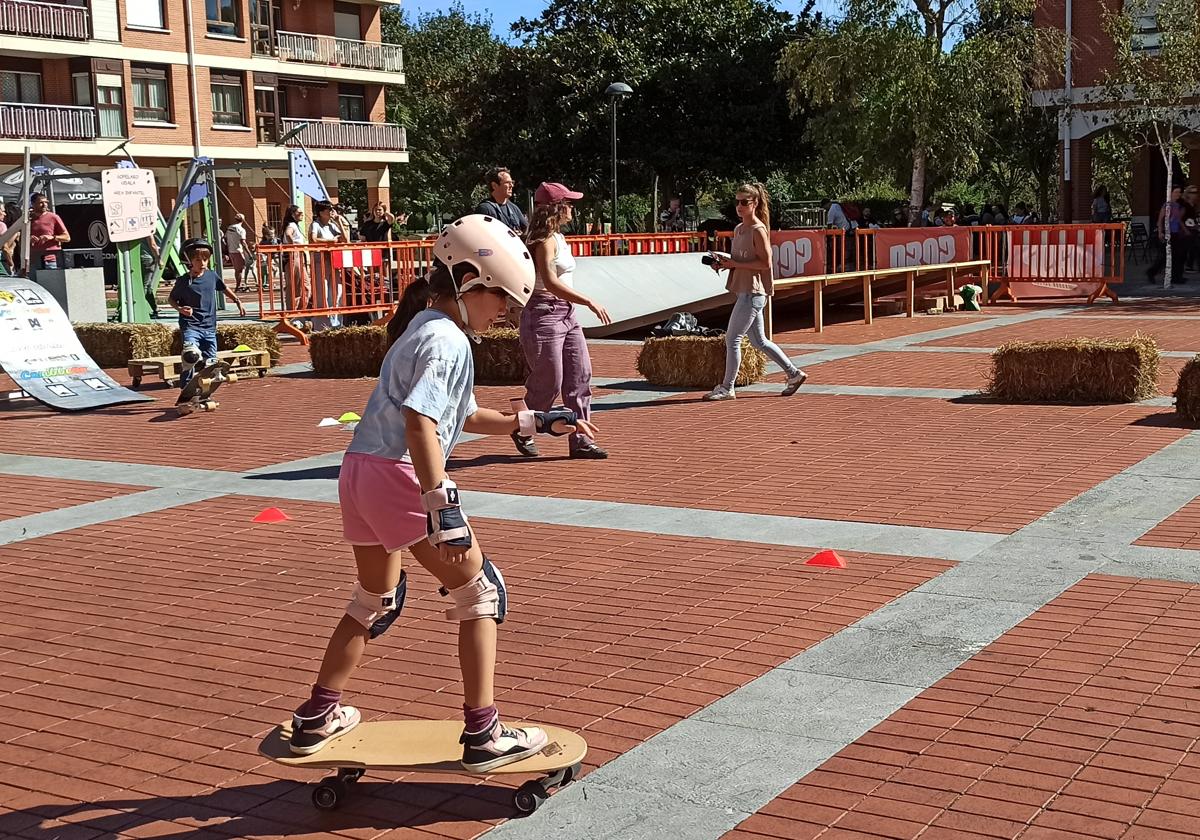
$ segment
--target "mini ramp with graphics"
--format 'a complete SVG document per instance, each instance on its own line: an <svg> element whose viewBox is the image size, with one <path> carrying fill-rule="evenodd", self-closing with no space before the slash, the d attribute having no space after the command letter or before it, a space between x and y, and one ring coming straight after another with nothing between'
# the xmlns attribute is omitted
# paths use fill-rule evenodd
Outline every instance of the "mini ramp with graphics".
<svg viewBox="0 0 1200 840"><path fill-rule="evenodd" d="M45 288L34 282L18 278L0 278L0 370L7 373L21 391L5 395L9 399L27 396L58 410L75 411L136 402L153 402L152 398L123 387L97 366L82 346L61 306Z"/></svg>

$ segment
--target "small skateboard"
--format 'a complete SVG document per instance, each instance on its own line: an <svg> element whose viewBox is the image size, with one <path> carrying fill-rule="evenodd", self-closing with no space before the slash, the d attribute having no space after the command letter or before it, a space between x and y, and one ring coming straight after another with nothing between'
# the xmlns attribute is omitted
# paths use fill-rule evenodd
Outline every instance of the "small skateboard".
<svg viewBox="0 0 1200 840"><path fill-rule="evenodd" d="M183 389L176 403L176 411L182 417L200 409L207 411L215 411L220 404L211 397L220 385L230 379L230 364L224 361L217 361L197 372Z"/></svg>
<svg viewBox="0 0 1200 840"><path fill-rule="evenodd" d="M336 810L348 795L354 783L370 769L424 773L460 773L472 775L540 774L541 779L526 781L514 792L513 803L519 813L532 814L554 789L563 787L579 776L588 744L575 732L553 726L538 725L548 734L549 742L541 752L517 762L480 774L469 774L462 766L461 721L387 720L361 723L353 730L312 755L302 756L291 754L288 744L291 734L290 721L270 731L259 747L261 754L283 765L306 768L338 770L336 775L327 777L315 785L312 794L313 805L322 810Z"/></svg>

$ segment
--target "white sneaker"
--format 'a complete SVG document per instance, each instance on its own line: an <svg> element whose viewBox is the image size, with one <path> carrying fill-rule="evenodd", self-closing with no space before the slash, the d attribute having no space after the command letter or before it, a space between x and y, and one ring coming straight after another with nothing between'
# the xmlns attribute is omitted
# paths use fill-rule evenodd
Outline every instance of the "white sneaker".
<svg viewBox="0 0 1200 840"><path fill-rule="evenodd" d="M801 387L808 378L807 373L802 370L796 370L798 371L794 374L786 379L786 388L782 391L782 396L791 396L795 394L797 390Z"/></svg>
<svg viewBox="0 0 1200 840"><path fill-rule="evenodd" d="M736 395L734 389L727 389L722 385L718 385L712 391L705 395L702 399L706 401L722 401L735 399Z"/></svg>

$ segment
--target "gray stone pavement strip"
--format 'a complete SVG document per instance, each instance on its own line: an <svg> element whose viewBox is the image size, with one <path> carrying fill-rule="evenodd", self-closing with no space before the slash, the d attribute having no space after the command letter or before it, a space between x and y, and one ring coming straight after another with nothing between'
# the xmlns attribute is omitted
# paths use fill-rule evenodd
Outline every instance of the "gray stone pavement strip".
<svg viewBox="0 0 1200 840"><path fill-rule="evenodd" d="M817 383L803 385L800 393L809 394L852 396L905 397L950 400L978 395L978 389L952 389L872 386L852 385L825 385ZM783 383L759 383L754 385L738 388L736 392L780 392Z"/></svg>
<svg viewBox="0 0 1200 840"><path fill-rule="evenodd" d="M964 562L997 543L1004 535L881 524L705 510L563 498L538 497L463 490L464 501L470 515L524 522L599 528L699 538L739 539L753 543L827 548L877 553L894 553ZM92 474L101 463L105 465L104 481L206 493L205 499L225 494L250 495L289 500L337 502L337 468L344 453L340 451L241 473L122 463L78 461L40 456L0 455L0 473L51 478L78 478ZM69 529L70 507L59 520L59 530Z"/></svg>
<svg viewBox="0 0 1200 840"><path fill-rule="evenodd" d="M0 522L0 545L6 545L48 535L180 506L224 495L220 492L171 488L158 488L12 519Z"/></svg>
<svg viewBox="0 0 1200 840"><path fill-rule="evenodd" d="M1185 576L1184 554L1200 559L1200 552L1163 552L1128 546L1152 519L1157 524L1200 493L1200 477L1191 476L1200 432L1193 433L1076 498L1044 517L890 603L592 772L581 782L558 793L531 817L503 824L487 833L491 840L593 839L634 840L715 840L986 646L1089 573L1173 571ZM694 775L697 760L715 759L737 774L735 785ZM1146 492L1149 481L1165 481L1163 492ZM710 739L728 730L743 736L718 739L718 750ZM1190 476L1167 481L1159 473Z"/></svg>

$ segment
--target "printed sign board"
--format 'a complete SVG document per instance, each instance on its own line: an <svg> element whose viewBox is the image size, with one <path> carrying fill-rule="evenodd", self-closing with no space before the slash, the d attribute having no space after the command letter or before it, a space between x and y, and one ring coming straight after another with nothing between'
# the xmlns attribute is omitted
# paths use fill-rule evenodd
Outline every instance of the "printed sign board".
<svg viewBox="0 0 1200 840"><path fill-rule="evenodd" d="M36 283L18 278L0 278L0 367L30 396L53 408L70 411L135 402L154 401L149 397L138 394L121 386L96 365L81 345L65 313L49 292Z"/></svg>
<svg viewBox="0 0 1200 840"><path fill-rule="evenodd" d="M102 204L109 237L114 242L133 241L143 239L153 234L158 216L157 190L153 172L148 169L132 168L106 169L101 174L103 197Z"/></svg>
<svg viewBox="0 0 1200 840"><path fill-rule="evenodd" d="M823 274L826 270L826 235L824 231L783 230L771 232L771 244L775 279L783 279Z"/></svg>
<svg viewBox="0 0 1200 840"><path fill-rule="evenodd" d="M873 234L876 262L876 267L880 269L942 264L969 261L971 257L971 245L970 232L965 228L900 228L876 230Z"/></svg>
<svg viewBox="0 0 1200 840"><path fill-rule="evenodd" d="M1103 230L1081 231L1015 230L1007 232L1001 251L1007 253L1007 265L1003 267L1010 278L1009 289L1020 298L1044 298L1089 296L1107 280L1106 261L1115 261L1115 240L1111 233Z"/></svg>

